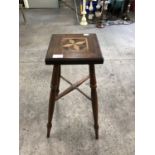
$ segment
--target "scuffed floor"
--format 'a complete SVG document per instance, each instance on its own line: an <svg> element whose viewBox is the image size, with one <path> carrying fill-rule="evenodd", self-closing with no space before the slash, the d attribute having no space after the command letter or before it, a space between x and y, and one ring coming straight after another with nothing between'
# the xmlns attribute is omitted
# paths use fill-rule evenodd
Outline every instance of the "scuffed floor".
<svg viewBox="0 0 155 155"><path fill-rule="evenodd" d="M23 20L21 14L19 23L20 25L20 78L20 154L23 155L134 155L135 134L134 131L135 128L134 123L135 108L134 101L135 97L134 88L135 61L134 48L134 24L118 26L108 26L103 29L98 29L91 25L84 27L77 25L75 15L71 10L65 9L31 9L26 11L27 25L23 25ZM95 140L93 124L92 109L90 101L83 96L76 90L59 100L56 104L53 121L53 127L51 131L51 136L48 140L46 137L46 131L48 104L52 66L46 66L44 62L45 55L47 50L50 38L53 33L96 33L106 62L102 65L96 65L96 72L98 87L97 86L99 106L99 133L100 137L99 140ZM62 74L71 81L73 82L88 74L88 66L74 66L71 65L67 66L62 66ZM79 87L88 94L90 93L89 80ZM61 90L63 90L70 85L62 80L61 83Z"/></svg>

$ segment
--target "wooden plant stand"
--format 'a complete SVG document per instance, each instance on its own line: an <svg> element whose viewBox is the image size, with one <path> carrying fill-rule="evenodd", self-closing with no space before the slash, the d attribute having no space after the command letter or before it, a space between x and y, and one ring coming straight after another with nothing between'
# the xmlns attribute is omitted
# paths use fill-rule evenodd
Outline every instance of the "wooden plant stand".
<svg viewBox="0 0 155 155"><path fill-rule="evenodd" d="M95 70L95 64L103 64L103 59L100 48L98 42L96 34L54 34L51 39L45 60L46 65L54 65L51 83L51 89L49 103L48 115L47 132L47 137L50 137L50 132L52 125L52 120L54 111L55 103L56 101L67 94L76 89L92 102L92 106L94 121L94 125L96 140L99 137L98 132L99 127L98 122L98 103L96 87L97 87L96 81ZM89 75L84 78L73 84L61 75L61 65L88 65L89 67ZM82 83L89 79L90 77L91 97L88 96L78 88ZM59 94L59 90L60 78L61 78L71 85L71 86L64 91L60 93Z"/></svg>

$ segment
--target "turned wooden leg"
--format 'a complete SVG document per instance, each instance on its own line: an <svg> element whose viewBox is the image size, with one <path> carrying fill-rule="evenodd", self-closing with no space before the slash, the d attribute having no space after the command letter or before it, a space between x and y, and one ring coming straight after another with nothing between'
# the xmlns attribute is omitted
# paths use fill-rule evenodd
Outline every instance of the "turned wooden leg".
<svg viewBox="0 0 155 155"><path fill-rule="evenodd" d="M59 75L58 76L57 81L58 79L58 84L56 92L56 96L58 96L59 92L60 81L61 73L61 65L59 65L58 70Z"/></svg>
<svg viewBox="0 0 155 155"><path fill-rule="evenodd" d="M97 88L96 83L95 68L94 63L93 65L89 65L90 82L91 92L92 106L94 121L94 126L96 138L97 140L99 136L98 135L98 131L99 127L98 122L98 102L97 95L96 86Z"/></svg>
<svg viewBox="0 0 155 155"><path fill-rule="evenodd" d="M50 132L52 125L51 120L52 122L53 115L55 104L55 100L57 93L59 82L60 75L59 77L60 71L59 73L60 69L60 66L58 65L54 65L53 70L52 78L51 83L51 87L50 96L49 103L48 116L47 131L47 138L50 137Z"/></svg>

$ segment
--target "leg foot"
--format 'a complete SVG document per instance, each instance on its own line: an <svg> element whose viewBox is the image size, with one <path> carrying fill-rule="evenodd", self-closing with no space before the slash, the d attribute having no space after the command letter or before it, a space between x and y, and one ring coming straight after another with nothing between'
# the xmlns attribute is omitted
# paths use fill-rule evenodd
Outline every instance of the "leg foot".
<svg viewBox="0 0 155 155"><path fill-rule="evenodd" d="M52 125L51 123L49 124L47 124L47 138L51 137L50 136L50 133Z"/></svg>
<svg viewBox="0 0 155 155"><path fill-rule="evenodd" d="M99 126L95 126L94 124L95 134L96 139L100 138L99 137L98 132Z"/></svg>

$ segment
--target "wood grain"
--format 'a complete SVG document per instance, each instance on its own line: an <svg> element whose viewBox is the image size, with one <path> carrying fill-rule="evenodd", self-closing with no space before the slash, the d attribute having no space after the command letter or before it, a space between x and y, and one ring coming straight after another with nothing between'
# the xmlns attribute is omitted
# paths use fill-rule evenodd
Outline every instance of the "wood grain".
<svg viewBox="0 0 155 155"><path fill-rule="evenodd" d="M99 44L97 38L96 34L90 34L86 35L82 34L53 34L49 45L45 60L45 62L47 65L56 64L101 64L103 63L103 59ZM53 58L53 55L56 55L54 54L63 55L63 58Z"/></svg>

